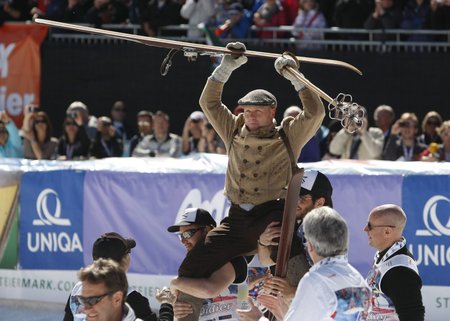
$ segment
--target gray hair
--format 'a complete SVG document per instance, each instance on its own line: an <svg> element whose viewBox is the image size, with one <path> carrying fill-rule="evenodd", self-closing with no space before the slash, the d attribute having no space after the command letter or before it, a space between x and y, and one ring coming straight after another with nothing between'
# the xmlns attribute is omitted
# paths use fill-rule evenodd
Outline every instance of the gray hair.
<svg viewBox="0 0 450 321"><path fill-rule="evenodd" d="M347 223L337 211L327 206L313 209L312 211L307 214L303 222L303 226L306 239L311 243L317 254L323 257L329 257L346 254L348 249L348 230Z"/></svg>
<svg viewBox="0 0 450 321"><path fill-rule="evenodd" d="M374 114L374 120L377 120L378 118L378 113L384 111L385 111L391 114L391 121L392 123L395 119L395 113L392 107L388 105L382 104L384 105L380 105L375 109Z"/></svg>

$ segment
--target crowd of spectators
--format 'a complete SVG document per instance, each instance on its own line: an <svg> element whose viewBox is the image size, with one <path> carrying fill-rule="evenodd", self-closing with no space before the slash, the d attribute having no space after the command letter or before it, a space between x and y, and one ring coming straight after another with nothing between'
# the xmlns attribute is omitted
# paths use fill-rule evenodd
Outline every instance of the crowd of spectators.
<svg viewBox="0 0 450 321"><path fill-rule="evenodd" d="M263 27L291 26L304 29L333 27L359 29L407 29L416 30L423 29L446 30L450 29L450 0L267 0L118 0L5 0L0 7L0 25L5 21L26 21L36 14L49 19L73 23L86 23L99 27L104 24L140 24L142 33L149 36L157 36L159 28L170 25L189 24L187 37L199 37L204 36L205 26L220 38L243 38L254 36L263 38L282 37L294 37L298 39L319 40L323 38L322 32L274 32L263 30L256 34L249 32L252 25ZM433 39L429 34L405 35L405 40L425 41ZM341 37L356 39L360 38L361 34L345 34ZM377 37L384 40L387 35L381 34ZM312 48L318 48L313 43Z"/></svg>
<svg viewBox="0 0 450 321"><path fill-rule="evenodd" d="M100 159L110 157L170 157L177 158L196 153L205 153L226 154L226 147L202 111L194 111L186 118L181 135L170 131L170 115L160 110L154 112L144 110L138 111L134 122L128 117L124 101L117 101L113 104L109 115L94 116L89 114L88 106L79 101L75 101L68 106L62 126L62 134L60 138L53 137L53 124L47 113L39 107L32 105L26 106L22 129L18 129L5 112L0 112L0 157L56 160L73 160ZM397 119L393 108L387 105L379 105L374 112L375 126L369 126L369 113L365 110L363 126L352 134L346 131L339 122L331 121L327 126L323 125L304 147L297 161L304 163L330 159L388 160L395 161L450 161L450 120L444 120L436 110L428 112L421 123L416 115L410 112L404 113ZM303 110L297 106L289 106L284 112L283 117L289 116L296 117ZM232 112L236 115L242 112L238 107Z"/></svg>

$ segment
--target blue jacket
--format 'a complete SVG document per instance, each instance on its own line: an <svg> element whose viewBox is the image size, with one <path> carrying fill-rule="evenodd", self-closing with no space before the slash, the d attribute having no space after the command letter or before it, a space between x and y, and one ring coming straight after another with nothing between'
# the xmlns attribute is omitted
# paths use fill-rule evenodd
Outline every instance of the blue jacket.
<svg viewBox="0 0 450 321"><path fill-rule="evenodd" d="M13 121L9 121L5 126L9 134L8 140L7 140L5 145L0 145L0 158L23 158L23 154L22 141L18 130Z"/></svg>

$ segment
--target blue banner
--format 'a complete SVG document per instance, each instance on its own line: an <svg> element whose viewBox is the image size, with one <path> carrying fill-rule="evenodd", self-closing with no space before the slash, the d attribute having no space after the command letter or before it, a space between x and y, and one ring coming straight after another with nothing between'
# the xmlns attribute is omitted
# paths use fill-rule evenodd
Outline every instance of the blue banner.
<svg viewBox="0 0 450 321"><path fill-rule="evenodd" d="M84 237L83 244L90 245L103 233L114 231L119 233L125 237L133 237L138 244L132 251L130 272L145 273L160 275L175 275L181 262L185 255L185 250L177 236L167 231L167 227L173 225L177 218L187 207L201 207L209 211L218 223L228 212L228 202L223 194L224 174L197 174L143 173L99 172L94 171L86 173L84 195ZM87 248L84 254L85 265L92 261L92 253L91 248Z"/></svg>
<svg viewBox="0 0 450 321"><path fill-rule="evenodd" d="M82 241L83 207L83 187L85 172L67 170L63 171L33 172L25 173L22 177L20 195L20 205L21 209L20 220L20 246L19 259L21 267L25 269L78 269L83 266L83 245Z"/></svg>
<svg viewBox="0 0 450 321"><path fill-rule="evenodd" d="M407 228L404 233L410 250L413 254L418 264L419 272L425 285L450 286L450 177L447 175L426 176L412 175L404 177L403 186L402 204L407 216Z"/></svg>

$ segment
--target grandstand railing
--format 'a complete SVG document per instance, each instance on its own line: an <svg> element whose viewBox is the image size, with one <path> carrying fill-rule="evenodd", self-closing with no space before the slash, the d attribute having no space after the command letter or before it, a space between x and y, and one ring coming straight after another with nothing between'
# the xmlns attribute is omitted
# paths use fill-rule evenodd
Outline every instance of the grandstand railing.
<svg viewBox="0 0 450 321"><path fill-rule="evenodd" d="M261 27L252 26L248 37L244 39L231 39L244 41L247 45L260 46L265 46L269 44L273 47L293 48L303 46L303 50L313 49L339 51L349 50L354 51L381 51L385 52L398 51L439 52L450 52L450 30L417 30L395 29L386 30L346 29L336 27L315 29L309 28L294 28L293 26ZM51 29L49 33L49 39L53 41L64 41L88 43L105 42L123 42L124 40L86 34L62 32L57 29ZM159 29L158 37L170 39L200 43L206 43L206 37L186 37L187 30L193 26L184 24L163 27ZM101 28L135 34L142 34L141 26L136 24L105 24ZM301 32L305 34L311 33L324 35L321 40L299 39L292 36L293 31ZM260 38L258 34L265 30L266 38ZM223 42L232 40L230 39L222 39Z"/></svg>

